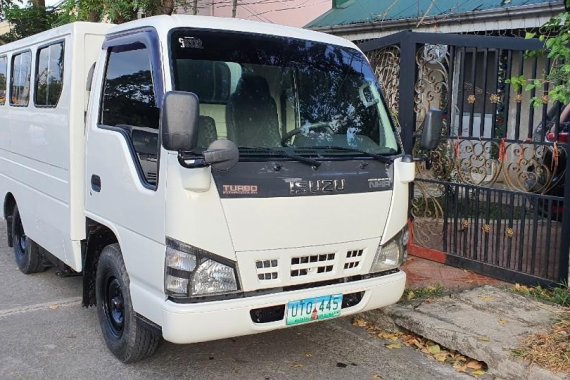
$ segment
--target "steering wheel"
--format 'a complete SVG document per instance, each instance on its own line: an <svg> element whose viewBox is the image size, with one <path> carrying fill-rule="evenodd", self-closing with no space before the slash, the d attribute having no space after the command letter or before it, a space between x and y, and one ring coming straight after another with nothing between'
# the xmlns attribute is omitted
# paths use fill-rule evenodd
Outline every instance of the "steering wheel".
<svg viewBox="0 0 570 380"><path fill-rule="evenodd" d="M335 133L328 122L317 122L317 123L306 125L301 128L297 128L292 130L288 132L282 137L281 141L281 145L286 148L287 142L293 137L299 134L304 133L308 131L316 131L321 130L319 131Z"/></svg>

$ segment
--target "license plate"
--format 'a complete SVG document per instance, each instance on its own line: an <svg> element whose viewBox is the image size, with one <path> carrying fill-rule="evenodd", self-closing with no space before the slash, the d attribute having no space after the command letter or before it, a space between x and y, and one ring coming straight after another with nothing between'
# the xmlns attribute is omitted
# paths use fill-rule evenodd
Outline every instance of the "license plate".
<svg viewBox="0 0 570 380"><path fill-rule="evenodd" d="M342 294L338 294L336 295L324 296L289 302L287 306L287 312L286 325L295 325L328 319L340 316L342 305Z"/></svg>

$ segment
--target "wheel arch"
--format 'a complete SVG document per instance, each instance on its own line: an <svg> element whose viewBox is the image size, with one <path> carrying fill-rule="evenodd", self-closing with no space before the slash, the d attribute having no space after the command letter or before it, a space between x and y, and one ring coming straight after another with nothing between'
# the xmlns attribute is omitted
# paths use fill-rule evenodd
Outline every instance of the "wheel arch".
<svg viewBox="0 0 570 380"><path fill-rule="evenodd" d="M119 243L118 235L109 227L97 221L87 218L87 225L86 238L83 259L83 306L87 307L96 305L96 290L95 286L97 266L102 250L110 244Z"/></svg>

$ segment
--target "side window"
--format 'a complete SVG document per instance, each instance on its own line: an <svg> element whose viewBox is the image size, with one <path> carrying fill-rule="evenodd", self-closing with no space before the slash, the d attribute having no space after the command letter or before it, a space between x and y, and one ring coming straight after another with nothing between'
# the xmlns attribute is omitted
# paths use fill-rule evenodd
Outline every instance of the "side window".
<svg viewBox="0 0 570 380"><path fill-rule="evenodd" d="M6 100L7 78L7 60L6 56L2 56L4 57L0 57L0 105L4 105Z"/></svg>
<svg viewBox="0 0 570 380"><path fill-rule="evenodd" d="M36 77L36 83L34 101L36 106L45 107L55 107L59 100L62 91L63 85L64 55L64 43L61 42L39 49L37 54Z"/></svg>
<svg viewBox="0 0 570 380"><path fill-rule="evenodd" d="M31 62L32 56L30 51L25 52L13 55L12 60L12 65L10 83L11 83L10 92L10 104L16 106L27 106L29 102L30 88Z"/></svg>
<svg viewBox="0 0 570 380"><path fill-rule="evenodd" d="M159 110L156 106L151 64L148 49L142 44L134 44L127 47L112 47L109 53L105 77L104 90L101 107L100 124L122 128L131 139L138 160L141 166L146 181L151 184L156 184L157 176L157 161L159 149L158 129L159 125Z"/></svg>

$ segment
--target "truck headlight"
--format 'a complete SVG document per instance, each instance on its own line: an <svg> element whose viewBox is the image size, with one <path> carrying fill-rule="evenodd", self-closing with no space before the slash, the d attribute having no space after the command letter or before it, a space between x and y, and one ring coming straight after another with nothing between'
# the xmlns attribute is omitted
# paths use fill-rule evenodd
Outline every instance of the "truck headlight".
<svg viewBox="0 0 570 380"><path fill-rule="evenodd" d="M172 239L167 239L167 243L165 263L165 293L173 297L180 296L201 296L233 292L239 290L235 265L229 260L217 257L209 252L203 250Z"/></svg>
<svg viewBox="0 0 570 380"><path fill-rule="evenodd" d="M191 295L204 295L230 292L237 291L237 283L234 269L231 267L215 261L211 259L207 259L201 263L192 277L191 290Z"/></svg>
<svg viewBox="0 0 570 380"><path fill-rule="evenodd" d="M381 272L398 268L404 261L407 254L407 245L409 238L407 227L405 227L389 241L383 245L379 246L376 253L370 272L371 273Z"/></svg>

